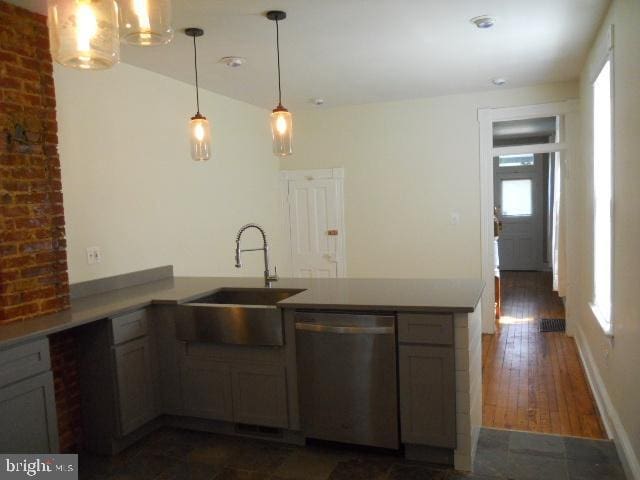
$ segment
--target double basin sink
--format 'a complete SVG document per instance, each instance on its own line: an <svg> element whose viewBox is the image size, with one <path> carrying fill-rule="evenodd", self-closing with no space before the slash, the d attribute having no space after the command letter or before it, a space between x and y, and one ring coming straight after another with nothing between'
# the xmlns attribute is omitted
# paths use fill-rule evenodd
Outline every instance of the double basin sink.
<svg viewBox="0 0 640 480"><path fill-rule="evenodd" d="M244 345L277 347L284 345L282 312L275 306L278 302L303 291L302 289L259 288L255 289L223 289L178 306L178 312L176 324L176 336L178 340L189 342L200 342L233 345Z"/></svg>

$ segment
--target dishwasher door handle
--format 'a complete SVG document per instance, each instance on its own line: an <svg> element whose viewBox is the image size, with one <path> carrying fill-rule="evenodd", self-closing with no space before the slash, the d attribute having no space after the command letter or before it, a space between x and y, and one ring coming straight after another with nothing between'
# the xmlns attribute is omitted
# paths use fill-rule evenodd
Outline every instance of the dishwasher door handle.
<svg viewBox="0 0 640 480"><path fill-rule="evenodd" d="M320 333L354 334L394 334L394 326L375 326L371 327L351 326L337 326L313 323L305 323L299 322L295 324L296 330Z"/></svg>

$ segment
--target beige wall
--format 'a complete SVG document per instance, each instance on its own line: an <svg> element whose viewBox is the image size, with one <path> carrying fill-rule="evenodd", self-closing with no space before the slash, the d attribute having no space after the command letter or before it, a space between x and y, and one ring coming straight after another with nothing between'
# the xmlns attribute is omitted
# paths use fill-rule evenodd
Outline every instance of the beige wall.
<svg viewBox="0 0 640 480"><path fill-rule="evenodd" d="M496 89L484 92L431 98L411 101L362 105L297 112L295 116L294 156L280 162L283 169L305 169L335 167L345 167L345 199L348 273L349 277L479 277L481 272L480 229L479 132L477 117L477 108L522 105L549 102L578 97L578 90L575 82L518 89ZM450 218L452 212L460 213L460 223L452 226Z"/></svg>
<svg viewBox="0 0 640 480"><path fill-rule="evenodd" d="M272 259L277 263L286 249L280 235L278 192L278 161L272 154L267 111L209 92L201 91L201 109L212 123L214 157L206 163L196 163L189 158L187 123L195 108L194 87L124 63L110 70L99 72L82 72L56 67L54 74L56 86L61 160L71 283L172 263L176 273L194 275L262 275L262 256L248 253L242 270L234 269L234 239L239 226L251 221L264 224L275 246ZM101 264L87 265L85 248L100 245L103 259Z"/></svg>
<svg viewBox="0 0 640 480"><path fill-rule="evenodd" d="M629 470L633 471L636 479L640 479L640 381L640 310L637 303L640 290L640 176L640 57L640 3L636 0L616 0L612 5L587 61L581 78L582 158L570 171L571 180L572 209L569 219L574 241L568 248L570 264L575 267L569 271L570 292L568 310L571 319L578 327L576 335L602 403L619 447L625 453ZM614 335L612 339L605 336L589 307L592 293L593 258L592 185L592 74L600 60L599 47L603 42L606 31L610 24L614 26L614 240L613 311Z"/></svg>

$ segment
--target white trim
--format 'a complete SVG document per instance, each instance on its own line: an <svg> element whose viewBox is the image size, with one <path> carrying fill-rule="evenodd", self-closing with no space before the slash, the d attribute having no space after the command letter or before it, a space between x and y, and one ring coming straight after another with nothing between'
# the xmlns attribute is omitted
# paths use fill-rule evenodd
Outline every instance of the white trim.
<svg viewBox="0 0 640 480"><path fill-rule="evenodd" d="M497 156L523 154L538 154L553 153L567 149L567 145L564 143L546 143L548 144L526 145L522 145L503 147L496 147L492 149L492 155Z"/></svg>
<svg viewBox="0 0 640 480"><path fill-rule="evenodd" d="M492 124L496 121L528 119L572 114L578 111L579 104L578 100L566 100L568 101L514 107L496 108L478 108L479 133L480 187L481 229L481 273L485 286L482 297L483 301L482 321L483 333L494 333L495 329L494 307L495 297L493 276L494 272L493 249L493 159L494 153ZM546 144L553 151L558 151L558 145L566 144L574 147L573 139L568 137L566 132L561 132L561 137L563 144ZM575 136L580 132L570 132ZM567 330L571 329L568 323Z"/></svg>
<svg viewBox="0 0 640 480"><path fill-rule="evenodd" d="M338 224L342 255L338 258L337 269L337 277L342 278L347 277L346 227L345 207L344 184L345 171L343 167L326 169L290 170L280 170L280 188L281 208L283 213L282 230L283 237L287 240L289 246L288 250L289 254L289 264L292 269L293 265L293 246L291 243L291 226L289 206L289 181L295 180L336 179L339 196L342 200L338 210Z"/></svg>
<svg viewBox="0 0 640 480"><path fill-rule="evenodd" d="M627 477L634 480L640 480L640 460L635 453L629 437L612 402L594 359L579 322L575 322L574 329L576 342L581 360L608 436L613 439L619 456Z"/></svg>

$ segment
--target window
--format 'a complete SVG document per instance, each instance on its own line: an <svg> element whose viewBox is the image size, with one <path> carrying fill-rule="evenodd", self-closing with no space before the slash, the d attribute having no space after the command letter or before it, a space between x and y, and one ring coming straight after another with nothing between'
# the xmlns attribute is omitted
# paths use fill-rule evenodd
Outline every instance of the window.
<svg viewBox="0 0 640 480"><path fill-rule="evenodd" d="M503 155L499 156L498 163L499 167L509 167L530 166L534 165L534 154L515 154L513 155Z"/></svg>
<svg viewBox="0 0 640 480"><path fill-rule="evenodd" d="M612 333L611 315L612 241L612 111L611 78L611 63L608 59L597 76L593 84L593 167L594 189L594 274L593 283L594 287L592 308L604 331L608 334Z"/></svg>
<svg viewBox="0 0 640 480"><path fill-rule="evenodd" d="M532 215L532 179L514 179L512 180L502 180L501 184L502 214L505 216L528 216Z"/></svg>

